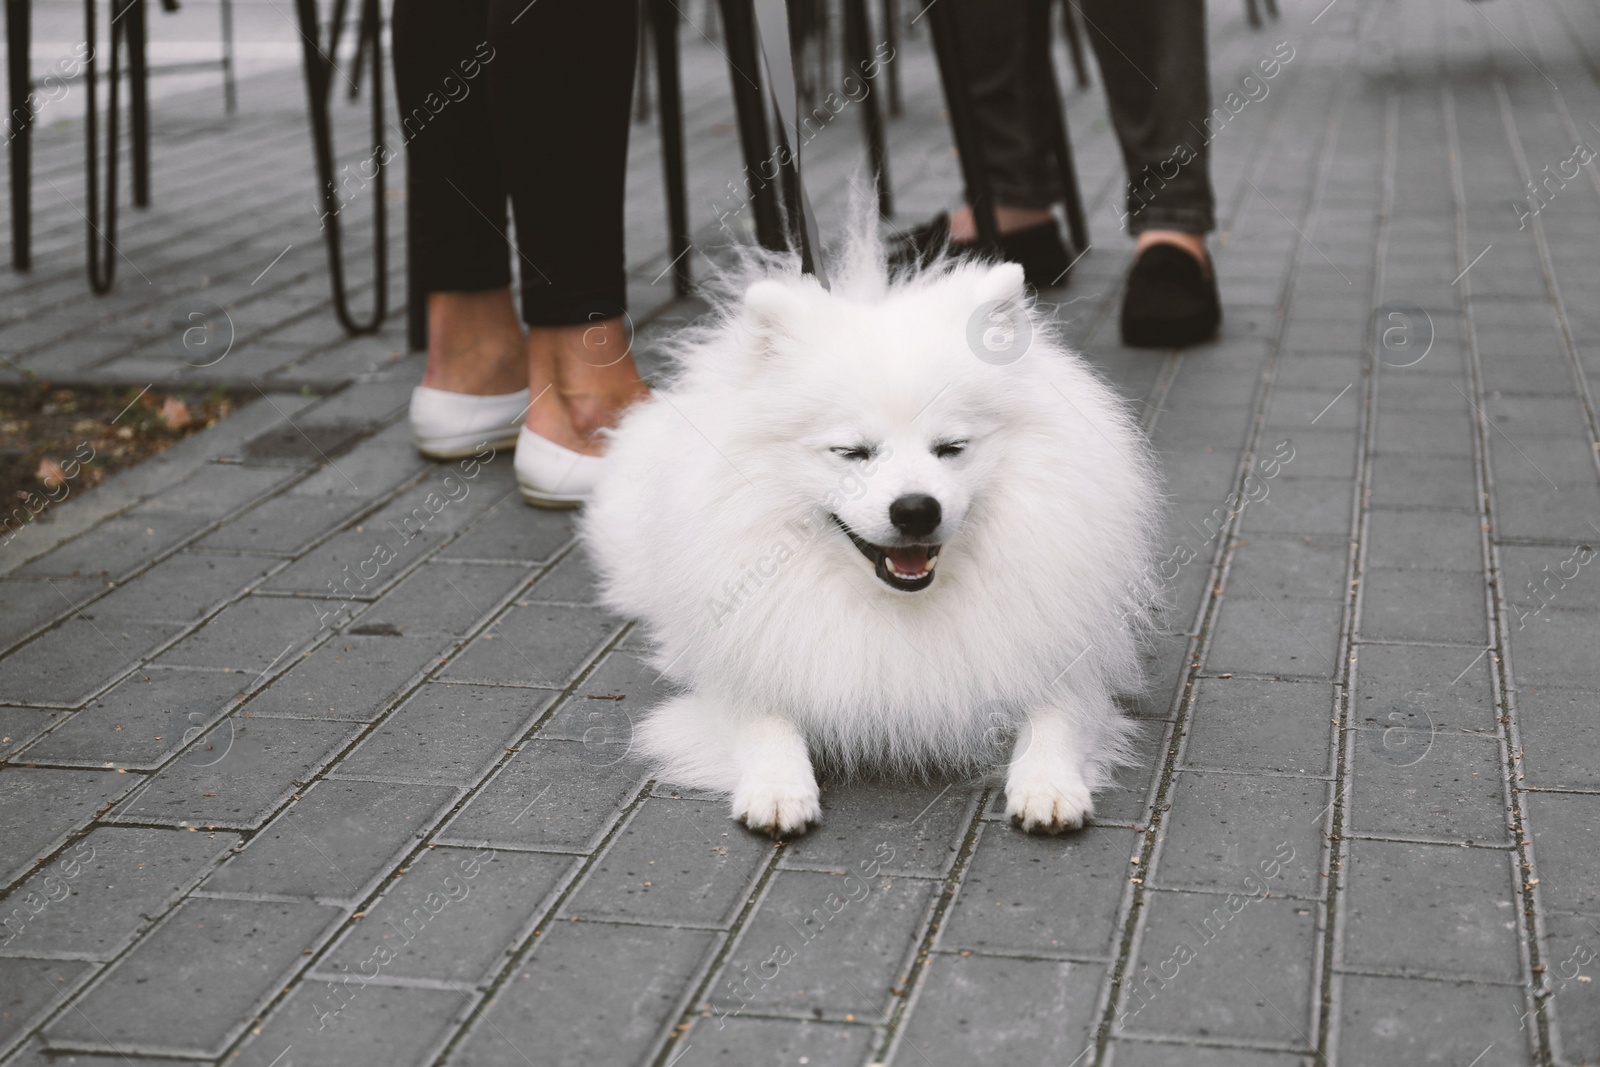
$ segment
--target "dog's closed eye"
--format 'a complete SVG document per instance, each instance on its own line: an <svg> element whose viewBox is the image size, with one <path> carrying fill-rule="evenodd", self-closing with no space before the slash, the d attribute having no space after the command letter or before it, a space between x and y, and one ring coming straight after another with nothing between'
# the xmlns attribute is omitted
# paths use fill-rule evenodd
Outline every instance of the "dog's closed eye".
<svg viewBox="0 0 1600 1067"><path fill-rule="evenodd" d="M955 457L965 450L969 442L964 439L959 440L937 442L931 450L935 457L942 459Z"/></svg>
<svg viewBox="0 0 1600 1067"><path fill-rule="evenodd" d="M872 458L877 450L872 447L864 445L856 446L837 446L830 449L833 454L854 462L864 462Z"/></svg>

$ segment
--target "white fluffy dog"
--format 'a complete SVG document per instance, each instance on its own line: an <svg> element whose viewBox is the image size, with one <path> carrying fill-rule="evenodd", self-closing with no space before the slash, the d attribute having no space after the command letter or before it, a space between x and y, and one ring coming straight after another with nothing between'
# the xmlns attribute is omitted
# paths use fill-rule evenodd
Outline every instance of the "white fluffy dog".
<svg viewBox="0 0 1600 1067"><path fill-rule="evenodd" d="M1025 831L1076 829L1092 814L1092 793L1126 757L1131 726L1119 716L1111 695L1138 685L1140 636L1149 627L1160 497L1147 443L1119 397L1059 341L1026 295L1020 266L944 262L907 277L890 276L875 237L856 238L830 291L790 266L766 266L706 324L675 342L676 378L628 413L610 440L603 477L582 524L609 607L643 620L656 647L654 663L685 690L636 723L635 745L669 782L731 795L733 816L775 836L801 831L821 817L813 754L833 768L966 769L1007 758L993 746L997 730L1014 739L1005 778L1006 810Z"/></svg>

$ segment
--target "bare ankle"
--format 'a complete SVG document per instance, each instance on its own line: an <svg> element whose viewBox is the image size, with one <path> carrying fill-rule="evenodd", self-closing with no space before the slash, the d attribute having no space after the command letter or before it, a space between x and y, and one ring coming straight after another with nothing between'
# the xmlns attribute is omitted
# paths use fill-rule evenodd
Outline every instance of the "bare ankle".
<svg viewBox="0 0 1600 1067"><path fill-rule="evenodd" d="M423 385L448 391L482 395L496 395L516 392L525 386L522 358L523 337L508 288L481 292L436 292L428 294L429 320L429 351Z"/></svg>

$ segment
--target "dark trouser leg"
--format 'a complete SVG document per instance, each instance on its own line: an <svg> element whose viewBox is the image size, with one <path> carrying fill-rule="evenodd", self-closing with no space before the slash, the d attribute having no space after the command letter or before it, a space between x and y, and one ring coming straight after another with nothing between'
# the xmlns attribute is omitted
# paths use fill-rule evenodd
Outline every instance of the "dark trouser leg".
<svg viewBox="0 0 1600 1067"><path fill-rule="evenodd" d="M1071 0L1082 12L1109 99L1110 115L1123 152L1129 183L1125 224L1134 234L1147 229L1172 229L1201 235L1215 229L1206 129L1210 110L1203 0Z"/></svg>
<svg viewBox="0 0 1600 1067"><path fill-rule="evenodd" d="M1047 209L1059 199L1060 189L1050 153L1052 112L1034 95L1037 81L1029 67L1043 56L1040 50L1027 48L1027 5L1019 0L939 0L954 7L952 18L959 30L974 121L980 136L996 205L1013 207Z"/></svg>
<svg viewBox="0 0 1600 1067"><path fill-rule="evenodd" d="M522 319L531 326L573 325L622 315L626 297L623 250L623 214L627 148L638 25L638 0L490 0L489 37L496 56L486 67L500 175L510 192L517 231L522 289Z"/></svg>
<svg viewBox="0 0 1600 1067"><path fill-rule="evenodd" d="M511 281L506 233L506 191L494 149L486 74L493 64L486 39L488 0L395 0L392 33L397 96L415 203L408 207L424 291L480 291L506 287Z"/></svg>

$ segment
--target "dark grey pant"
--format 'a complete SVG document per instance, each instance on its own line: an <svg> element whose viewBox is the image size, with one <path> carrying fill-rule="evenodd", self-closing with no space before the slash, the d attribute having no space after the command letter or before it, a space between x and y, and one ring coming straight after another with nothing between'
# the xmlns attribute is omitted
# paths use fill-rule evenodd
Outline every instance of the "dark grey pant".
<svg viewBox="0 0 1600 1067"><path fill-rule="evenodd" d="M1214 230L1214 202L1210 183L1206 123L1210 110L1203 0L1068 0L1080 13L1097 60L1109 102L1110 117L1121 147L1129 180L1125 224L1134 234L1146 229L1170 229L1202 234ZM940 0L955 7L976 124L979 128L996 204L1045 209L1058 200L1061 187L1049 152L1051 109L1040 101L1029 66L1046 60L1047 52L1027 34L1027 4L1021 0Z"/></svg>

